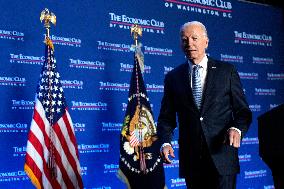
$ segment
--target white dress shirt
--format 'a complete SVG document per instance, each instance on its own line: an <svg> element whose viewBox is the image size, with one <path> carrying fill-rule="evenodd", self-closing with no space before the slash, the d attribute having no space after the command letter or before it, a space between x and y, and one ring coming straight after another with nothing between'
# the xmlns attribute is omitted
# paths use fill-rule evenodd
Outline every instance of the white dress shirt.
<svg viewBox="0 0 284 189"><path fill-rule="evenodd" d="M205 80L207 73L207 64L208 60L207 56L204 56L204 57L200 63L198 65L202 67L199 69L199 73L201 77L201 82L202 90L203 92L203 88L204 86ZM193 75L192 73L194 64L190 61L188 61L189 66L190 70L191 84L191 88L192 86L192 75Z"/></svg>

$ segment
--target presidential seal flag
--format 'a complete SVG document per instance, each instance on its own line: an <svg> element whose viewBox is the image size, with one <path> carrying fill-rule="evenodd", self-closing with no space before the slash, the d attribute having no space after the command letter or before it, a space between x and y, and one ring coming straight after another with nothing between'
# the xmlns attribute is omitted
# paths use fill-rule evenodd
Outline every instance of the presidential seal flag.
<svg viewBox="0 0 284 189"><path fill-rule="evenodd" d="M141 68L143 64L143 58L140 46L136 46L135 49L134 60L134 64L131 78L128 98L128 102L120 137L120 157L118 174L121 180L126 183L129 189L165 189L165 178L163 164L160 154L159 146L156 134L156 125L155 125L151 108L141 72Z"/></svg>
<svg viewBox="0 0 284 189"><path fill-rule="evenodd" d="M68 111L66 102L60 80L60 76L56 69L56 61L54 57L54 48L51 40L47 36L45 40L46 50L45 61L41 73L36 95L34 110L27 143L26 156L24 168L27 174L37 189L83 189L83 184L80 172L81 172L78 153L78 147L77 145L71 118Z"/></svg>

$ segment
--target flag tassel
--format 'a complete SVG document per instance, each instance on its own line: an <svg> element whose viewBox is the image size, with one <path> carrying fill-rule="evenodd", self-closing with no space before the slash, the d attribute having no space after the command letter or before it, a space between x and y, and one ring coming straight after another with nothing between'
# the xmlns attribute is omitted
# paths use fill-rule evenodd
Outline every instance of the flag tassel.
<svg viewBox="0 0 284 189"><path fill-rule="evenodd" d="M51 178L56 178L57 177L57 173L56 169L54 156L50 155L49 158L48 162L48 166L50 173L50 175L53 177Z"/></svg>
<svg viewBox="0 0 284 189"><path fill-rule="evenodd" d="M143 148L143 146L140 146L140 154L139 152L140 160L140 169L145 175L146 173L146 169L147 169L145 160L145 156Z"/></svg>

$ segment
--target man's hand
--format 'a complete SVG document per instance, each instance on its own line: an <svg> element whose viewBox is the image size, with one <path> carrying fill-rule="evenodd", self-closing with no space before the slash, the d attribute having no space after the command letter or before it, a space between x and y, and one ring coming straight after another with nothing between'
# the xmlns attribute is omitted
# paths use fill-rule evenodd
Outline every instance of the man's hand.
<svg viewBox="0 0 284 189"><path fill-rule="evenodd" d="M227 132L228 136L227 137L229 141L228 141L230 146L232 146L236 148L239 148L240 147L240 143L241 137L238 131L234 129L229 129Z"/></svg>
<svg viewBox="0 0 284 189"><path fill-rule="evenodd" d="M161 152L161 156L163 157L164 162L168 164L172 163L172 162L169 158L168 156L170 155L173 159L175 157L174 152L174 151L171 145L167 145L163 147Z"/></svg>

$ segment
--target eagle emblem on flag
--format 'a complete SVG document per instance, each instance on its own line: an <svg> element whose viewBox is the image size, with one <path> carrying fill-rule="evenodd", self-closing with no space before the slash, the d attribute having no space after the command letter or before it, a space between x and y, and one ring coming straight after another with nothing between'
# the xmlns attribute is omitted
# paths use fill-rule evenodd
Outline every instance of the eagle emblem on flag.
<svg viewBox="0 0 284 189"><path fill-rule="evenodd" d="M141 110L137 105L134 115L130 121L130 115L126 115L124 122L122 132L121 131L122 136L126 138L125 143L124 141L123 147L126 153L130 155L135 154L133 157L134 161L137 161L139 158L139 152L138 147L140 143L144 148L152 146L153 142L157 140L156 131L156 127L153 118L152 114L150 112L147 107L142 105L142 106ZM152 158L152 154L150 153L146 153L145 155L145 159L150 159ZM128 126L129 123L129 128Z"/></svg>

